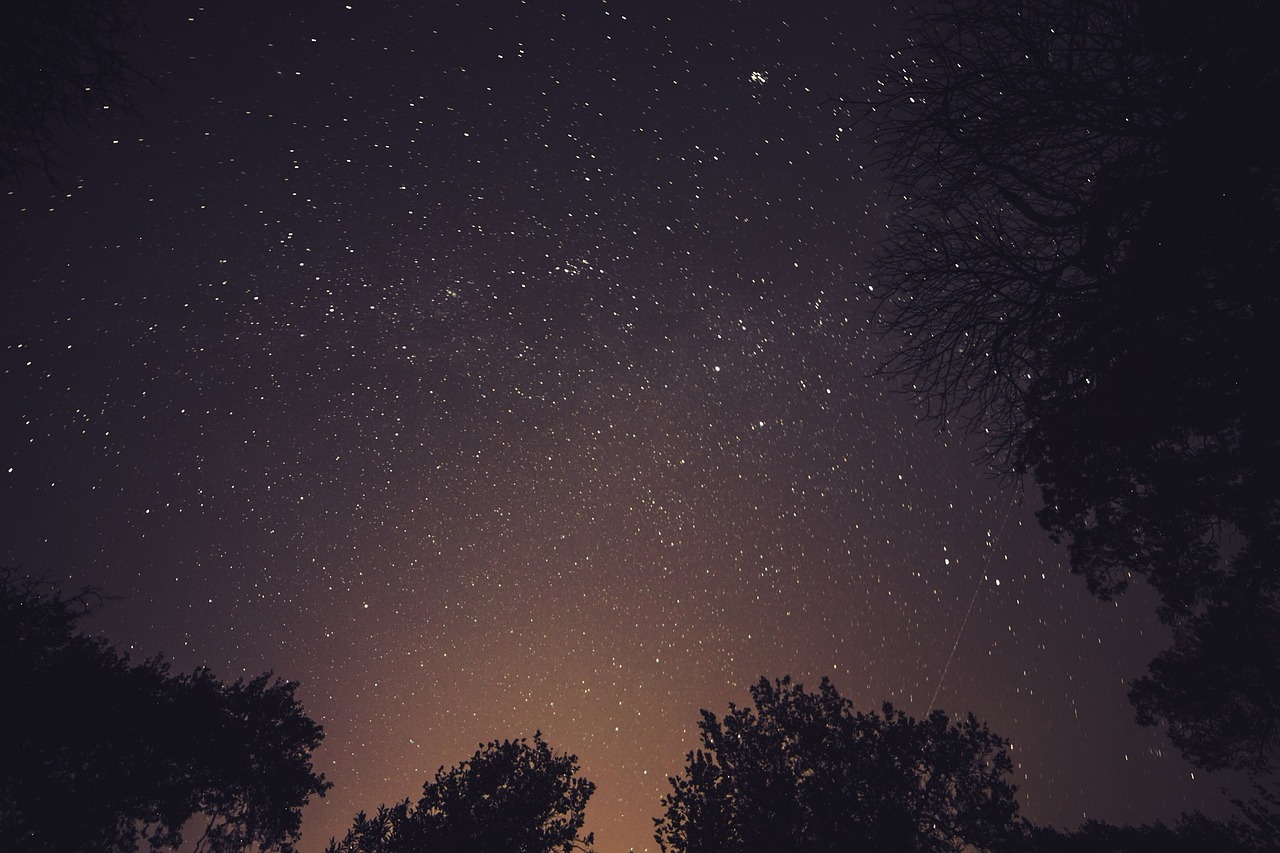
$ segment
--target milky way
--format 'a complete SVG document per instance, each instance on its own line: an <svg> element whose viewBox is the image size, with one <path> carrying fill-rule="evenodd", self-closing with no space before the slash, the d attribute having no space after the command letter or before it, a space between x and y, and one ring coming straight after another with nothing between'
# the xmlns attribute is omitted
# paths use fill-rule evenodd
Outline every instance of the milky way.
<svg viewBox="0 0 1280 853"><path fill-rule="evenodd" d="M437 767L466 759L481 741L543 733L555 749L575 752L598 789L587 816L602 851L654 850L650 818L693 741L698 708L722 711L761 675L831 680L862 709L889 700L911 713L971 710L1012 741L1025 815L1072 827L1085 816L1131 822L1220 807L1216 781L1196 778L1159 735L1133 725L1125 684L1166 641L1142 589L1108 605L1090 599L1034 522L1034 503L987 472L970 443L918 422L910 403L872 375L884 345L871 331L864 262L884 224L873 153L823 102L870 86L875 60L899 38L893 15L849 3L633 2L528 3L182 3L157 3L130 50L155 83L139 90L140 117L110 117L66 140L61 188L29 174L0 207L4 273L3 562L119 596L89 623L140 658L163 651L180 670L206 664L225 679L270 669L292 680L328 736L315 761L336 787L305 813L304 850L318 850L360 810L415 795Z"/></svg>

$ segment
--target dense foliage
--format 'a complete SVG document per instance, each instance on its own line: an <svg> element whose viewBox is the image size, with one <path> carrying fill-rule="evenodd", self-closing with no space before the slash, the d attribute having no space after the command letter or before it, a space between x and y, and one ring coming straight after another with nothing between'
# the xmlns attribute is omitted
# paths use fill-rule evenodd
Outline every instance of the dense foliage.
<svg viewBox="0 0 1280 853"><path fill-rule="evenodd" d="M1004 779L1013 770L1004 741L970 716L954 724L940 710L919 721L885 704L882 714L856 712L825 678L817 692L810 692L786 678L772 682L762 678L751 690L753 707L732 707L723 721L704 709L699 727L703 747L688 755L684 773L670 780L673 789L664 799L665 815L657 821L655 837L663 850L673 853L771 853L864 850L943 851L998 848L1022 833L1013 786Z"/></svg>
<svg viewBox="0 0 1280 853"><path fill-rule="evenodd" d="M343 840L330 842L329 853L511 853L570 853L573 849L589 850L593 842L592 835L581 837L586 805L596 786L578 775L577 756L553 753L538 732L531 743L525 739L490 742L475 753L473 757L448 770L441 767L433 780L427 782L416 806L406 800L392 806L381 805L373 818L361 812Z"/></svg>
<svg viewBox="0 0 1280 853"><path fill-rule="evenodd" d="M330 785L312 769L310 755L324 737L321 727L306 716L294 693L296 684L263 676L227 684L204 669L176 676L159 658L134 664L103 639L78 633L79 621L98 599L91 593L64 599L56 589L4 571L0 599L0 679L12 701L6 703L10 737L0 765L0 832L5 850L57 853L102 853L137 850L142 843L154 850L179 848L185 824L198 816L196 851L240 851L252 845L263 851L290 851L300 834L301 810L312 795L323 795Z"/></svg>

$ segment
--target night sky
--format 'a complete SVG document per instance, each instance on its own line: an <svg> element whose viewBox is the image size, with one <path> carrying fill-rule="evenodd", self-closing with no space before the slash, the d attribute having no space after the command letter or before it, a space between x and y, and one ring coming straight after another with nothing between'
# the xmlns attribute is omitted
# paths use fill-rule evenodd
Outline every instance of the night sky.
<svg viewBox="0 0 1280 853"><path fill-rule="evenodd" d="M163 651L181 671L204 665L226 680L270 669L291 680L328 737L314 759L335 788L305 811L303 849L317 852L361 810L419 794L426 777L471 755L481 741L543 733L554 749L576 753L597 790L586 822L604 853L654 849L651 817L694 740L698 708L725 711L760 675L831 681L862 710L884 702L925 715L970 603L974 602L936 706L976 714L1013 742L1024 815L1053 825L1174 819L1181 810L1223 811L1218 780L1195 774L1158 733L1133 725L1126 685L1168 641L1142 588L1109 605L1093 600L1034 521L1034 499L990 476L971 442L941 434L873 372L885 345L869 323L866 259L883 229L884 194L871 152L822 103L873 86L874 62L902 38L894 15L869 2L299 2L156 2L130 54L157 82L138 91L140 117L116 116L66 138L61 188L30 172L0 198L0 252L4 272L1 562L78 587L92 583L119 597L88 623L140 659Z"/></svg>

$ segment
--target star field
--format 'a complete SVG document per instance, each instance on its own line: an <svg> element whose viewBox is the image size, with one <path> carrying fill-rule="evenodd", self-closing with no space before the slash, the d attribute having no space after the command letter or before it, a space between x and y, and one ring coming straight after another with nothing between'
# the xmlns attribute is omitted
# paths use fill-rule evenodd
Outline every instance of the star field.
<svg viewBox="0 0 1280 853"><path fill-rule="evenodd" d="M315 762L336 787L306 811L303 848L317 851L359 811L418 794L426 777L469 756L479 742L543 732L553 748L575 753L598 788L587 815L601 851L654 850L651 817L693 740L698 708L722 711L762 674L815 684L824 675L863 709L888 699L911 713L971 710L1012 742L1025 815L1072 827L1085 816L1123 822L1222 809L1216 783L1195 777L1158 734L1132 725L1125 684L1166 641L1142 589L1110 605L1092 600L1036 525L1031 502L984 471L966 442L937 432L872 373L881 354L857 280L883 222L872 154L820 106L829 94L858 91L897 35L893 14L864 3L467 3L317 2L273 8L243 1L203 6L186 0L155 5L130 54L157 82L139 92L140 117L116 117L65 143L70 174L57 189L31 175L2 200L0 242L10 297L3 324L2 561L119 596L90 624L141 658L162 651L182 670L205 664L226 679L270 669L301 682L300 697L328 734Z"/></svg>

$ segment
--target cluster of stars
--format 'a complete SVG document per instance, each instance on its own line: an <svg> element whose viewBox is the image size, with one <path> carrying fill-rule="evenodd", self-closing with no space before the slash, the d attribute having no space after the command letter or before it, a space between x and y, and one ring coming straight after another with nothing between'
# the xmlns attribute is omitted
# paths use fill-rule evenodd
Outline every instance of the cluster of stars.
<svg viewBox="0 0 1280 853"><path fill-rule="evenodd" d="M159 9L135 48L162 84L142 97L146 134L115 124L74 150L81 172L69 194L27 184L6 197L2 237L16 296L5 323L3 382L13 409L4 426L5 561L119 594L94 625L143 657L164 650L181 669L205 664L226 678L271 669L291 679L328 736L316 760L336 786L304 819L304 847L317 851L359 811L414 795L434 768L467 758L480 741L543 732L553 747L577 753L598 790L588 818L603 851L654 849L649 818L692 741L699 707L722 710L761 675L826 676L863 708L888 700L925 714L976 585L981 583L938 704L973 711L1017 743L1024 807L1036 819L1073 824L1084 814L1138 821L1207 803L1160 742L1130 725L1122 684L1159 645L1141 602L1102 607L1087 597L1016 495L984 475L965 443L932 431L872 373L879 357L866 302L851 283L878 232L877 188L862 169L872 154L843 139L820 104L830 91L864 85L858 58L892 36L875 13L826 2L786 11L732 3L459 4L452 12L360 3L234 12L179 3Z"/></svg>

